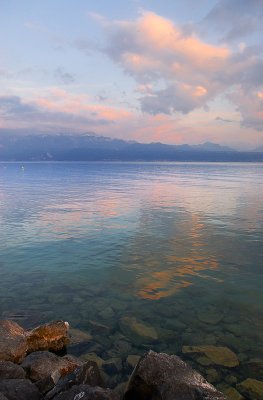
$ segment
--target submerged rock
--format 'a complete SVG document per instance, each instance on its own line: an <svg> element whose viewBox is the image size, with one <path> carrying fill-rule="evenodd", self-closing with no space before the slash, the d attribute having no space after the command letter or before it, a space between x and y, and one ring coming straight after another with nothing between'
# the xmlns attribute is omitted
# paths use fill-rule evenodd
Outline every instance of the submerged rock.
<svg viewBox="0 0 263 400"><path fill-rule="evenodd" d="M9 320L2 320L0 323L0 360L7 361L12 361L18 363L23 359L27 352L28 347L24 329L14 322Z"/></svg>
<svg viewBox="0 0 263 400"><path fill-rule="evenodd" d="M239 365L239 361L236 355L231 350L226 347L218 347L210 345L205 345L203 346L183 346L182 353L185 354L197 353L205 354L205 355L208 359L212 361L212 363L218 365L231 368Z"/></svg>
<svg viewBox="0 0 263 400"><path fill-rule="evenodd" d="M86 332L76 328L70 328L69 331L69 336L70 344L73 345L79 344L85 342L89 342L93 340L93 339L91 335L89 332Z"/></svg>
<svg viewBox="0 0 263 400"><path fill-rule="evenodd" d="M200 400L204 399L209 400L226 400L223 394L217 390L202 377L199 373L195 371L178 357L174 355L169 355L162 353L157 353L150 351L141 359L133 372L124 396L124 400L158 399L167 400Z"/></svg>
<svg viewBox="0 0 263 400"><path fill-rule="evenodd" d="M102 365L105 361L94 352L90 352L92 353L83 354L80 358L81 360L86 361L91 361L95 362L98 366L99 367L103 366Z"/></svg>
<svg viewBox="0 0 263 400"><path fill-rule="evenodd" d="M42 396L37 388L30 380L26 379L5 379L0 381L0 393L1 393L9 400L41 400Z"/></svg>
<svg viewBox="0 0 263 400"><path fill-rule="evenodd" d="M134 368L135 368L141 358L141 356L137 355L129 355L126 360L126 362L128 366L129 367L133 369Z"/></svg>
<svg viewBox="0 0 263 400"><path fill-rule="evenodd" d="M22 379L26 377L26 374L23 368L20 366L9 361L0 361L0 379Z"/></svg>
<svg viewBox="0 0 263 400"><path fill-rule="evenodd" d="M28 350L29 353L35 351L40 350L44 350L59 351L69 343L69 339L68 335L69 325L67 322L61 321L53 321L55 322L48 323L40 326L26 333Z"/></svg>
<svg viewBox="0 0 263 400"><path fill-rule="evenodd" d="M202 322L213 325L218 324L224 317L224 313L220 311L213 307L197 313L197 318Z"/></svg>
<svg viewBox="0 0 263 400"><path fill-rule="evenodd" d="M123 317L120 321L120 327L124 335L130 336L134 337L135 336L141 340L146 341L144 340L148 340L153 341L158 339L158 334L155 328L143 322L138 320L134 317Z"/></svg>
<svg viewBox="0 0 263 400"><path fill-rule="evenodd" d="M228 400L244 400L244 398L237 390L232 387L227 389L224 392L224 393L227 397Z"/></svg>
<svg viewBox="0 0 263 400"><path fill-rule="evenodd" d="M263 398L263 381L261 381L254 379L249 378L237 385L237 389L245 396L248 396L249 399L254 400L262 400Z"/></svg>
<svg viewBox="0 0 263 400"><path fill-rule="evenodd" d="M107 360L102 364L102 368L106 373L110 375L115 374L122 371L122 359L118 357L114 357Z"/></svg>

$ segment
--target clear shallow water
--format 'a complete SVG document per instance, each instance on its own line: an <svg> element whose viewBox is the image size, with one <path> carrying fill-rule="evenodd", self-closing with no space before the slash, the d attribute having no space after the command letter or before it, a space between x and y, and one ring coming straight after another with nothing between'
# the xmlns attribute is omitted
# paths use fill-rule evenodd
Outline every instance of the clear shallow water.
<svg viewBox="0 0 263 400"><path fill-rule="evenodd" d="M128 354L140 354L149 348L181 355L182 345L206 345L227 346L238 355L241 365L231 370L232 382L228 383L230 370L219 366L204 366L194 357L189 360L203 373L212 368L219 374L213 378L215 384L232 384L247 377L260 378L260 360L263 351L262 284L263 254L263 164L107 163L25 163L23 170L20 163L0 163L0 314L15 319L26 327L59 318L69 321L71 325L91 332L94 338L94 348L83 348L83 352L94 350L105 359L118 355L124 358ZM125 316L155 328L159 337L155 340L140 340L127 330L123 324ZM97 327L92 320L107 327Z"/></svg>

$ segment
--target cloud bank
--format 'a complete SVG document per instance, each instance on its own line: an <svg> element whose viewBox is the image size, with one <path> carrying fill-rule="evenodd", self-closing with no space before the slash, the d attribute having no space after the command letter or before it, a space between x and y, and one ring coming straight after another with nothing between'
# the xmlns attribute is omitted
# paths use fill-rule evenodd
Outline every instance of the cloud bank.
<svg viewBox="0 0 263 400"><path fill-rule="evenodd" d="M154 115L161 113L169 115L176 113L186 114L198 108L205 108L209 107L210 102L220 96L224 96L236 106L242 115L242 124L263 131L263 120L261 110L263 98L258 97L258 93L263 91L263 83L262 79L263 61L260 56L260 49L255 46L241 46L236 52L229 46L220 44L216 45L204 41L196 35L187 33L168 19L151 12L144 11L135 21L122 20L104 23L108 41L104 51L113 62L120 66L125 73L133 77L138 84L137 91L139 95L138 100L142 111ZM206 18L213 21L217 8L224 10L224 2L219 2ZM220 26L220 17L224 21L224 13L221 11L218 22ZM244 15L247 8L242 1ZM258 2L253 1L255 7L259 6Z"/></svg>

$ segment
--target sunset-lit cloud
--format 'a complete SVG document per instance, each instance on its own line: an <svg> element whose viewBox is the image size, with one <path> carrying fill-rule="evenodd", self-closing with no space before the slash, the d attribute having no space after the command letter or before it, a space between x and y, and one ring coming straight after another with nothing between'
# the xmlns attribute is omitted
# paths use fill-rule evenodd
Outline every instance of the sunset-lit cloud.
<svg viewBox="0 0 263 400"><path fill-rule="evenodd" d="M13 9L6 5L6 18L2 27L7 39L0 45L0 127L47 131L93 132L107 136L146 142L158 141L166 143L199 143L203 141L212 141L244 148L253 148L263 143L263 120L262 109L263 87L262 72L263 68L262 23L263 12L261 0L232 0L212 0L207 4L200 4L191 0L184 3L176 1L172 4L149 5L147 1L120 3L115 0L110 4L104 0L98 4L85 4L77 0L74 7L67 3L63 14L48 0L37 7L28 16L27 7L22 8L16 0L18 9L13 18ZM55 23L59 15L60 24ZM53 10L50 18L50 6Z"/></svg>

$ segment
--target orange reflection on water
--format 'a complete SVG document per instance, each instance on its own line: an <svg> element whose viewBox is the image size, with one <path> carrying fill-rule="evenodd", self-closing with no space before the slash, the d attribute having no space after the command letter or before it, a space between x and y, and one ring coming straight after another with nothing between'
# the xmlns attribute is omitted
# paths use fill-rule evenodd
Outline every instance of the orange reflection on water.
<svg viewBox="0 0 263 400"><path fill-rule="evenodd" d="M204 236L205 228L199 216L195 214L191 216L190 243L188 244L188 239L178 247L178 244L174 238L174 246L178 249L178 254L167 255L163 257L162 262L152 259L147 264L147 271L144 271L144 275L137 278L136 283L136 293L138 297L146 299L155 300L172 295L180 289L188 287L194 283L194 278L199 277L205 279L213 279L219 280L204 273L204 272L219 269L219 264L213 255L209 254L205 250L207 238ZM189 255L185 256L189 244ZM152 271L158 267L158 271ZM165 268L160 270L164 264Z"/></svg>

